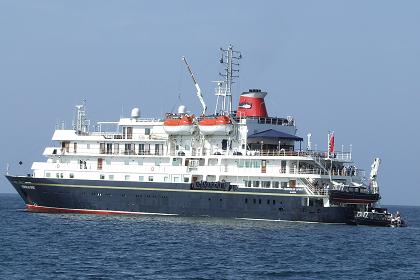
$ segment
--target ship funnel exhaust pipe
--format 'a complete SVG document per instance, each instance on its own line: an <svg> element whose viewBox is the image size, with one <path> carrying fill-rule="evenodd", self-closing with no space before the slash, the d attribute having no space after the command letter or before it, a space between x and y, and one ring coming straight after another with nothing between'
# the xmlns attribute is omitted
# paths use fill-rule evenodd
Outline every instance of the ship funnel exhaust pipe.
<svg viewBox="0 0 420 280"><path fill-rule="evenodd" d="M248 92L244 92L241 94L237 111L237 117L268 117L264 99L268 92L263 92L259 89L250 89Z"/></svg>

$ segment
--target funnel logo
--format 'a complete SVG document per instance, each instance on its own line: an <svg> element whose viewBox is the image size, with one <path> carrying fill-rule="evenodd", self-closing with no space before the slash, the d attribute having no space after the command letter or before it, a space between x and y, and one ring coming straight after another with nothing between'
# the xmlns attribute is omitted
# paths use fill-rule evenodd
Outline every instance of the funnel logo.
<svg viewBox="0 0 420 280"><path fill-rule="evenodd" d="M250 109L252 108L252 104L248 103L240 103L238 107L242 109Z"/></svg>

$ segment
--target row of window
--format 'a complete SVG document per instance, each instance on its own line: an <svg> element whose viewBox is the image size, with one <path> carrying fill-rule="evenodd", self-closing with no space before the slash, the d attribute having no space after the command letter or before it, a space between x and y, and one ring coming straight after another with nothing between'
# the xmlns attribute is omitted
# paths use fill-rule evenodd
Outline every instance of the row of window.
<svg viewBox="0 0 420 280"><path fill-rule="evenodd" d="M168 197L164 195L163 196L144 194L146 195L140 194L136 194L135 197L138 198L164 198L164 199L168 198ZM255 198L251 199L245 198L244 202L246 204L250 203L255 204L263 204L264 200L260 198ZM86 192L82 192L82 195L86 195L97 196L106 196L111 197L112 195L111 193L107 193L91 192L92 193ZM267 199L266 202L267 205L275 205L277 204L282 205L282 201L276 202L276 200ZM123 193L122 195L121 193L121 197L127 197L127 194ZM282 211L285 209L281 207L280 206L279 210ZM210 201L213 199L209 198L207 199ZM220 198L219 201L222 202L222 198Z"/></svg>
<svg viewBox="0 0 420 280"><path fill-rule="evenodd" d="M127 127L123 127L122 130L122 138L125 139L132 139L133 137L133 127L129 127L129 126ZM144 130L144 134L146 135L150 135L151 133L151 128L145 128Z"/></svg>
<svg viewBox="0 0 420 280"><path fill-rule="evenodd" d="M87 196L87 195L103 197L111 197L114 196L110 193L90 192L92 193L86 192L82 192L82 195ZM163 199L168 198L168 197L164 195L160 196L156 195L148 195L136 194L135 197L138 198L161 198ZM129 196L125 193L124 193L119 196L123 197L127 197Z"/></svg>
<svg viewBox="0 0 420 280"><path fill-rule="evenodd" d="M120 147L119 143L103 143L100 143L100 147L99 150L100 154L117 154L122 153L126 155L152 155L150 154L158 155L162 155L163 153L163 144L156 144L155 143L153 153L151 148L151 144L139 144L137 145L132 143L128 143L124 144L124 150L120 152Z"/></svg>
<svg viewBox="0 0 420 280"><path fill-rule="evenodd" d="M154 176L142 176L142 175L137 177L129 175L125 175L124 178L125 181L131 181L135 179L140 182L146 182L144 181L153 182L154 180ZM182 176L173 176L171 180L175 183L180 183L181 181ZM64 173L56 173L56 178L60 178L63 179L64 177ZM189 180L190 182L189 177L183 177L183 182L188 184ZM105 180L106 178L105 174L100 174L99 177L100 180ZM171 182L170 177L166 176L164 178L164 182ZM111 175L108 175L108 180L114 180L114 177L115 178L113 174L109 174ZM51 173L46 171L45 176L45 177L49 178L51 177ZM69 178L71 179L75 178L75 177L74 173L69 173Z"/></svg>
<svg viewBox="0 0 420 280"><path fill-rule="evenodd" d="M256 198L251 199L253 200L246 198L245 199L245 204L248 204L248 202L255 204L261 204L263 203L263 199L259 198L258 199ZM267 199L266 202L267 205L276 205L276 200L273 200ZM282 204L282 201L280 201L279 204Z"/></svg>
<svg viewBox="0 0 420 280"><path fill-rule="evenodd" d="M63 179L64 177L64 173L56 173L56 178L60 178ZM48 178L52 177L51 176L51 173L48 172L44 175ZM73 179L74 178L74 174L72 173L70 173L69 176L70 179Z"/></svg>
<svg viewBox="0 0 420 280"><path fill-rule="evenodd" d="M282 188L295 187L296 185L296 181L294 180L290 180L289 182L269 181L258 181L244 180L244 184L246 188L247 187L252 188L250 187L257 188L261 188L259 187L266 188Z"/></svg>
<svg viewBox="0 0 420 280"><path fill-rule="evenodd" d="M242 168L260 168L261 166L261 160L238 160L237 165L237 167Z"/></svg>

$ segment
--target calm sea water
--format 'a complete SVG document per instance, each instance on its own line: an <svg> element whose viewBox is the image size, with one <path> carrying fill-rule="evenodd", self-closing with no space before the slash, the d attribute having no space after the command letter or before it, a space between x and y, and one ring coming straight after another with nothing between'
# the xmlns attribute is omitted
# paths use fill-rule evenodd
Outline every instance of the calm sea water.
<svg viewBox="0 0 420 280"><path fill-rule="evenodd" d="M409 228L375 228L371 227L280 222L248 221L229 219L168 217L79 215L65 214L37 214L26 212L19 195L0 195L0 279L276 279L420 279L420 207L388 207L394 211L398 208L409 223Z"/></svg>

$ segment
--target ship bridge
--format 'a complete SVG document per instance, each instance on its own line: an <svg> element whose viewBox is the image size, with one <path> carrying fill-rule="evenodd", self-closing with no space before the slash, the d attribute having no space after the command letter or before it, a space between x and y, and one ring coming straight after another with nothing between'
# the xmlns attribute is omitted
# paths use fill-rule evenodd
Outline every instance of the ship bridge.
<svg viewBox="0 0 420 280"><path fill-rule="evenodd" d="M248 136L248 144L251 150L259 149L264 150L276 150L281 151L279 150L293 151L295 142L299 142L301 145L303 138L290 134L280 131L272 129L267 130L263 131L252 134Z"/></svg>

